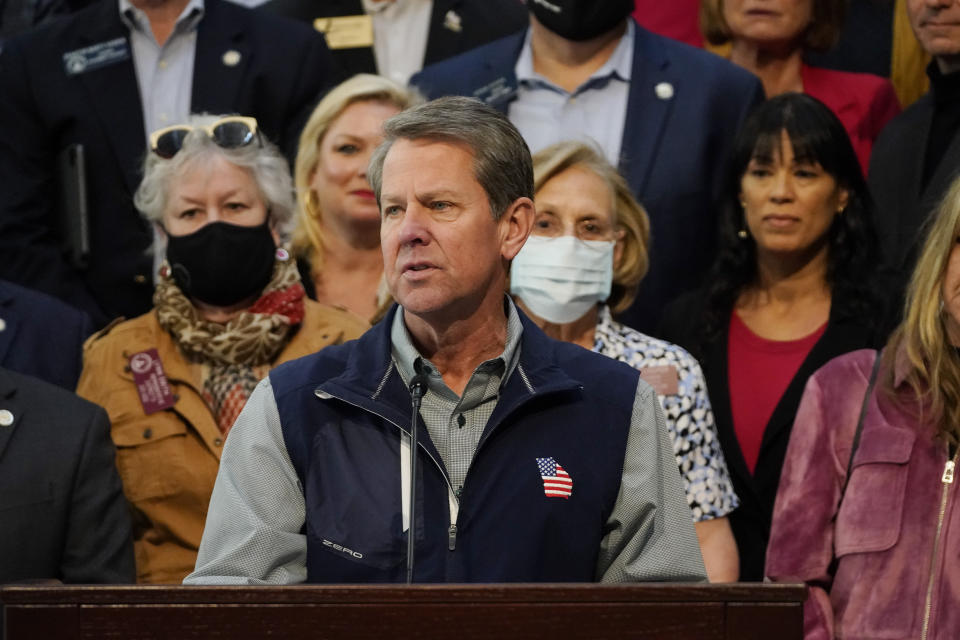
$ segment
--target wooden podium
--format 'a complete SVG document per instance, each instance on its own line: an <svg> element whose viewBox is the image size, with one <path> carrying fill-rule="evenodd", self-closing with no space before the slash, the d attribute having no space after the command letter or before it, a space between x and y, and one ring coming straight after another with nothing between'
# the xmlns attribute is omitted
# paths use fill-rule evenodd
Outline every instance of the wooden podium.
<svg viewBox="0 0 960 640"><path fill-rule="evenodd" d="M417 639L496 640L549 638L553 640L624 640L629 638L701 640L802 639L802 604L806 594L804 585L772 584L695 585L666 583L629 585L562 584L539 585L290 586L284 587L85 586L8 586L0 589L7 640L61 639L240 639L281 638L287 640L412 638Z"/></svg>

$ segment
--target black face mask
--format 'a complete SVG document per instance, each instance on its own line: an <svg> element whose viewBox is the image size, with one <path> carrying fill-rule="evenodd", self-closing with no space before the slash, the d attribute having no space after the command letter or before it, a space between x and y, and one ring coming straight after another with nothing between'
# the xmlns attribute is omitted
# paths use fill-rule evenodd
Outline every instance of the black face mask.
<svg viewBox="0 0 960 640"><path fill-rule="evenodd" d="M166 254L174 281L186 296L213 306L229 307L259 294L269 282L272 276L276 252L276 247L268 221L258 227L248 227L222 222L213 222L188 235L178 236L168 235Z"/></svg>
<svg viewBox="0 0 960 640"><path fill-rule="evenodd" d="M527 0L528 7L540 23L552 32L564 38L574 41L585 41L599 36L614 28L634 10L634 0Z"/></svg>

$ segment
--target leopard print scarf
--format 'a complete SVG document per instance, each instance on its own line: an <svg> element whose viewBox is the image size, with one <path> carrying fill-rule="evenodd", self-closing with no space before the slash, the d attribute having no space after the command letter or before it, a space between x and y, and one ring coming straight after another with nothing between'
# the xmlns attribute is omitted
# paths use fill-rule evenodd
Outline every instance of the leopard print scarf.
<svg viewBox="0 0 960 640"><path fill-rule="evenodd" d="M173 280L166 264L161 268L153 300L160 326L169 332L188 360L202 364L202 396L215 416L221 432L226 434L259 380L269 371L271 364L289 340L292 329L302 321L304 312L304 292L295 263L284 250L280 250L274 267L273 276L260 297L255 303L225 324L206 321Z"/></svg>

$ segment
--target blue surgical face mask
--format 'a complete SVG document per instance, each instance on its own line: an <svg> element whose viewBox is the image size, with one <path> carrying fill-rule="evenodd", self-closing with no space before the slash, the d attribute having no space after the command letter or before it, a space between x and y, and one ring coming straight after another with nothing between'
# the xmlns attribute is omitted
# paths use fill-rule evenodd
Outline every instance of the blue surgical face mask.
<svg viewBox="0 0 960 640"><path fill-rule="evenodd" d="M511 294L519 298L531 312L549 322L564 325L580 318L594 305L607 299L612 291L614 241L584 241L572 236L550 237L530 236L518 255L512 260L510 280Z"/></svg>

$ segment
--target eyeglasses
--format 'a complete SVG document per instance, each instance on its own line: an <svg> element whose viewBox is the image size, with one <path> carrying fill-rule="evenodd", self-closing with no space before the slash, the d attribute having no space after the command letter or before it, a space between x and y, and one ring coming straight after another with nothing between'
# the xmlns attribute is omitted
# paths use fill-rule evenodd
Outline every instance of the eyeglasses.
<svg viewBox="0 0 960 640"><path fill-rule="evenodd" d="M229 116L220 119L208 125L196 125L180 124L162 128L150 134L150 149L159 156L165 159L171 159L180 151L186 138L191 131L198 130L203 131L221 148L231 149L245 146L256 140L260 140L256 118L243 116Z"/></svg>

